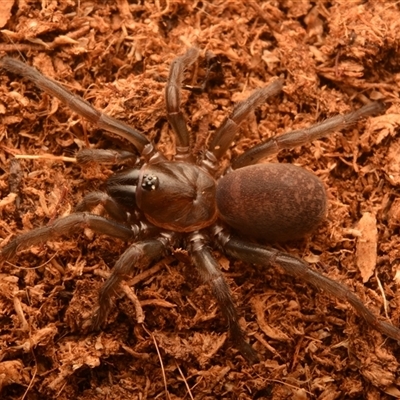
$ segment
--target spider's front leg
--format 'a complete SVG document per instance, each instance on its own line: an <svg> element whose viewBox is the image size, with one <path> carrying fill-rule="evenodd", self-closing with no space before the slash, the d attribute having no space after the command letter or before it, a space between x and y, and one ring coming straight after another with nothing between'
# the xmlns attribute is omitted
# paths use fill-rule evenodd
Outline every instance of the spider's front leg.
<svg viewBox="0 0 400 400"><path fill-rule="evenodd" d="M4 259L8 259L14 256L19 250L26 249L32 246L44 243L49 240L57 238L64 235L69 236L75 233L83 231L87 227L95 232L128 241L134 239L141 230L138 226L129 227L97 215L84 212L77 212L56 220L47 226L41 227L28 232L17 237L0 250L0 257Z"/></svg>
<svg viewBox="0 0 400 400"><path fill-rule="evenodd" d="M30 80L39 88L44 91L57 98L65 104L76 113L97 126L101 129L114 133L126 139L135 146L138 151L142 154L146 153L149 157L154 151L153 146L145 135L119 120L109 116L96 109L89 103L82 98L74 94L57 82L51 79L46 77L34 68L18 60L8 57L4 57L0 59L0 67L8 71L19 75Z"/></svg>
<svg viewBox="0 0 400 400"><path fill-rule="evenodd" d="M133 163L137 162L137 156L131 152L119 150L107 149L83 149L78 151L76 155L76 160L78 164L83 164L91 162L95 162L99 164L109 164L113 165L117 164L121 164L125 162L129 162Z"/></svg>
<svg viewBox="0 0 400 400"><path fill-rule="evenodd" d="M244 334L239 324L237 313L228 284L227 284L217 262L214 258L205 244L206 240L202 234L198 232L194 232L189 238L189 250L193 262L203 281L211 286L212 292L216 299L228 323L230 335L236 347L247 361L252 364L258 361L257 355L249 343L246 342Z"/></svg>
<svg viewBox="0 0 400 400"><path fill-rule="evenodd" d="M215 228L214 231L221 246L227 254L243 261L259 265L272 265L275 267L282 268L287 274L311 284L318 288L339 299L347 301L351 304L359 315L362 316L369 325L378 331L396 340L400 340L400 329L389 323L379 320L364 304L348 287L325 276L311 269L307 263L302 260L287 253L236 238L232 238L222 230Z"/></svg>
<svg viewBox="0 0 400 400"><path fill-rule="evenodd" d="M180 110L181 96L181 89L183 78L183 74L185 69L197 60L199 52L197 48L191 47L184 54L174 59L170 67L169 75L165 91L165 97L168 120L177 138L177 151L184 154L188 153L190 144L190 137L182 111Z"/></svg>

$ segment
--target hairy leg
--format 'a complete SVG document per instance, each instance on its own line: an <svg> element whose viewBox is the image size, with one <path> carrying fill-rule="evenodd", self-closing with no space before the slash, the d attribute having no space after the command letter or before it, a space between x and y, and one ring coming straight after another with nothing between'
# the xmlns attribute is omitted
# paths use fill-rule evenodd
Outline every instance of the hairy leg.
<svg viewBox="0 0 400 400"><path fill-rule="evenodd" d="M247 262L260 265L272 265L278 268L282 268L286 273L313 285L318 288L339 299L347 301L351 304L359 315L373 328L391 338L396 340L400 340L400 329L389 323L379 320L364 304L348 287L325 276L316 271L312 270L306 262L296 257L286 253L260 245L242 240L237 238L232 238L219 229L215 229L215 233L221 246L227 254Z"/></svg>

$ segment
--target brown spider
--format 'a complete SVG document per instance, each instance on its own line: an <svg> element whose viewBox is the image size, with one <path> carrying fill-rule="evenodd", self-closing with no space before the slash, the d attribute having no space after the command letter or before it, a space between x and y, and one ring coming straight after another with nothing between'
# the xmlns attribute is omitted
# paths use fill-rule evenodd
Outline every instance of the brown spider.
<svg viewBox="0 0 400 400"><path fill-rule="evenodd" d="M325 218L327 201L324 186L317 177L303 169L289 164L256 164L261 160L282 150L305 144L351 124L360 119L382 111L383 104L375 102L347 114L333 117L306 129L289 132L261 143L240 155L222 176L217 176L218 163L233 141L241 123L269 97L281 92L283 84L281 80L276 80L266 87L256 90L245 100L238 103L213 136L207 148L197 161L191 153L191 137L180 109L180 92L185 68L195 62L199 51L191 47L185 54L175 59L171 65L165 95L168 119L176 136L177 144L175 161L168 161L144 135L127 125L95 109L87 102L20 61L6 57L0 60L0 67L29 79L38 87L59 99L81 116L103 129L123 137L135 146L141 157L141 165L112 175L107 182L107 193L99 192L88 193L78 205L74 213L17 237L2 249L1 255L5 260L14 256L18 250L41 243L61 235L70 235L87 227L98 233L116 237L132 243L117 261L111 275L100 290L97 309L93 318L93 328L99 328L106 319L111 303L111 298L124 278L139 266L145 267L179 247L186 248L203 281L209 284L228 323L232 340L246 360L253 363L258 359L256 353L247 341L241 328L229 288L217 263L210 251L211 242L228 255L249 263L276 266L342 300L347 300L372 327L393 339L400 340L400 330L389 323L378 320L349 288L309 268L307 263L287 253L259 244L250 238L272 242L281 242L299 238L311 232ZM77 155L77 161L117 162L136 157L131 152L106 150L82 150ZM103 205L109 219L89 212L97 205Z"/></svg>

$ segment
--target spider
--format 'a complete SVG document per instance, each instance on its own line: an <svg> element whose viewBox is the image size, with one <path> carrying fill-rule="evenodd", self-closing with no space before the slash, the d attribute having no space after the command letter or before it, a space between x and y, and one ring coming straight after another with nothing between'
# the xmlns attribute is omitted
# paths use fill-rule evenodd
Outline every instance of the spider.
<svg viewBox="0 0 400 400"><path fill-rule="evenodd" d="M196 158L192 153L191 136L180 108L183 71L197 60L199 51L190 47L184 54L174 59L171 65L165 91L165 98L168 120L176 137L176 154L173 161L168 160L143 133L95 109L87 102L41 74L35 69L13 58L4 57L0 61L0 67L30 80L39 88L58 98L78 114L99 127L120 136L133 144L140 156L140 162L137 167L125 169L110 176L106 183L106 192L92 192L84 197L72 214L18 236L2 248L1 255L4 260L15 256L18 250L42 243L62 235L68 236L87 227L99 234L119 238L131 243L117 261L110 276L100 289L97 308L91 321L93 328L99 329L105 321L112 304L111 300L121 282L138 267L145 267L178 248L185 248L203 281L209 284L227 322L232 342L250 364L258 360L257 354L247 340L238 320L238 315L227 283L211 251L212 243L223 253L247 263L279 267L289 274L311 284L342 300L347 300L371 327L396 340L400 340L400 329L387 322L380 321L349 288L311 269L306 262L286 252L260 244L290 241L306 236L315 229L326 216L327 199L324 185L314 174L291 164L269 163L259 164L259 161L282 150L300 146L327 135L359 120L382 111L384 107L380 102L373 102L345 115L339 115L305 129L293 131L269 139L251 148L235 159L224 173L218 174L219 162L232 143L242 122L270 97L279 93L283 87L283 80L277 79L265 87L257 89L245 100L238 103L212 136L207 148ZM128 159L136 159L138 155L125 151L85 149L77 153L78 162L122 162ZM108 217L91 213L100 204Z"/></svg>

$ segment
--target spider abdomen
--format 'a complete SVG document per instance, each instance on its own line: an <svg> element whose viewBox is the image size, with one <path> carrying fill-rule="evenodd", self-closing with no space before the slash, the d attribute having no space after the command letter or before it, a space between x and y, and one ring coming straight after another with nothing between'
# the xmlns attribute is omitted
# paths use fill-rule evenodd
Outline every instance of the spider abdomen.
<svg viewBox="0 0 400 400"><path fill-rule="evenodd" d="M216 196L217 206L221 219L239 232L250 236L272 242L282 242L300 238L313 231L326 215L326 193L322 182L313 174L299 167L289 164L268 163L248 166L234 171L221 178L218 182Z"/></svg>
<svg viewBox="0 0 400 400"><path fill-rule="evenodd" d="M216 221L217 213L215 198L216 185L214 178L196 165L185 162L165 162L142 166L136 192L136 204L150 222L159 227L178 232L190 232L204 228Z"/></svg>

